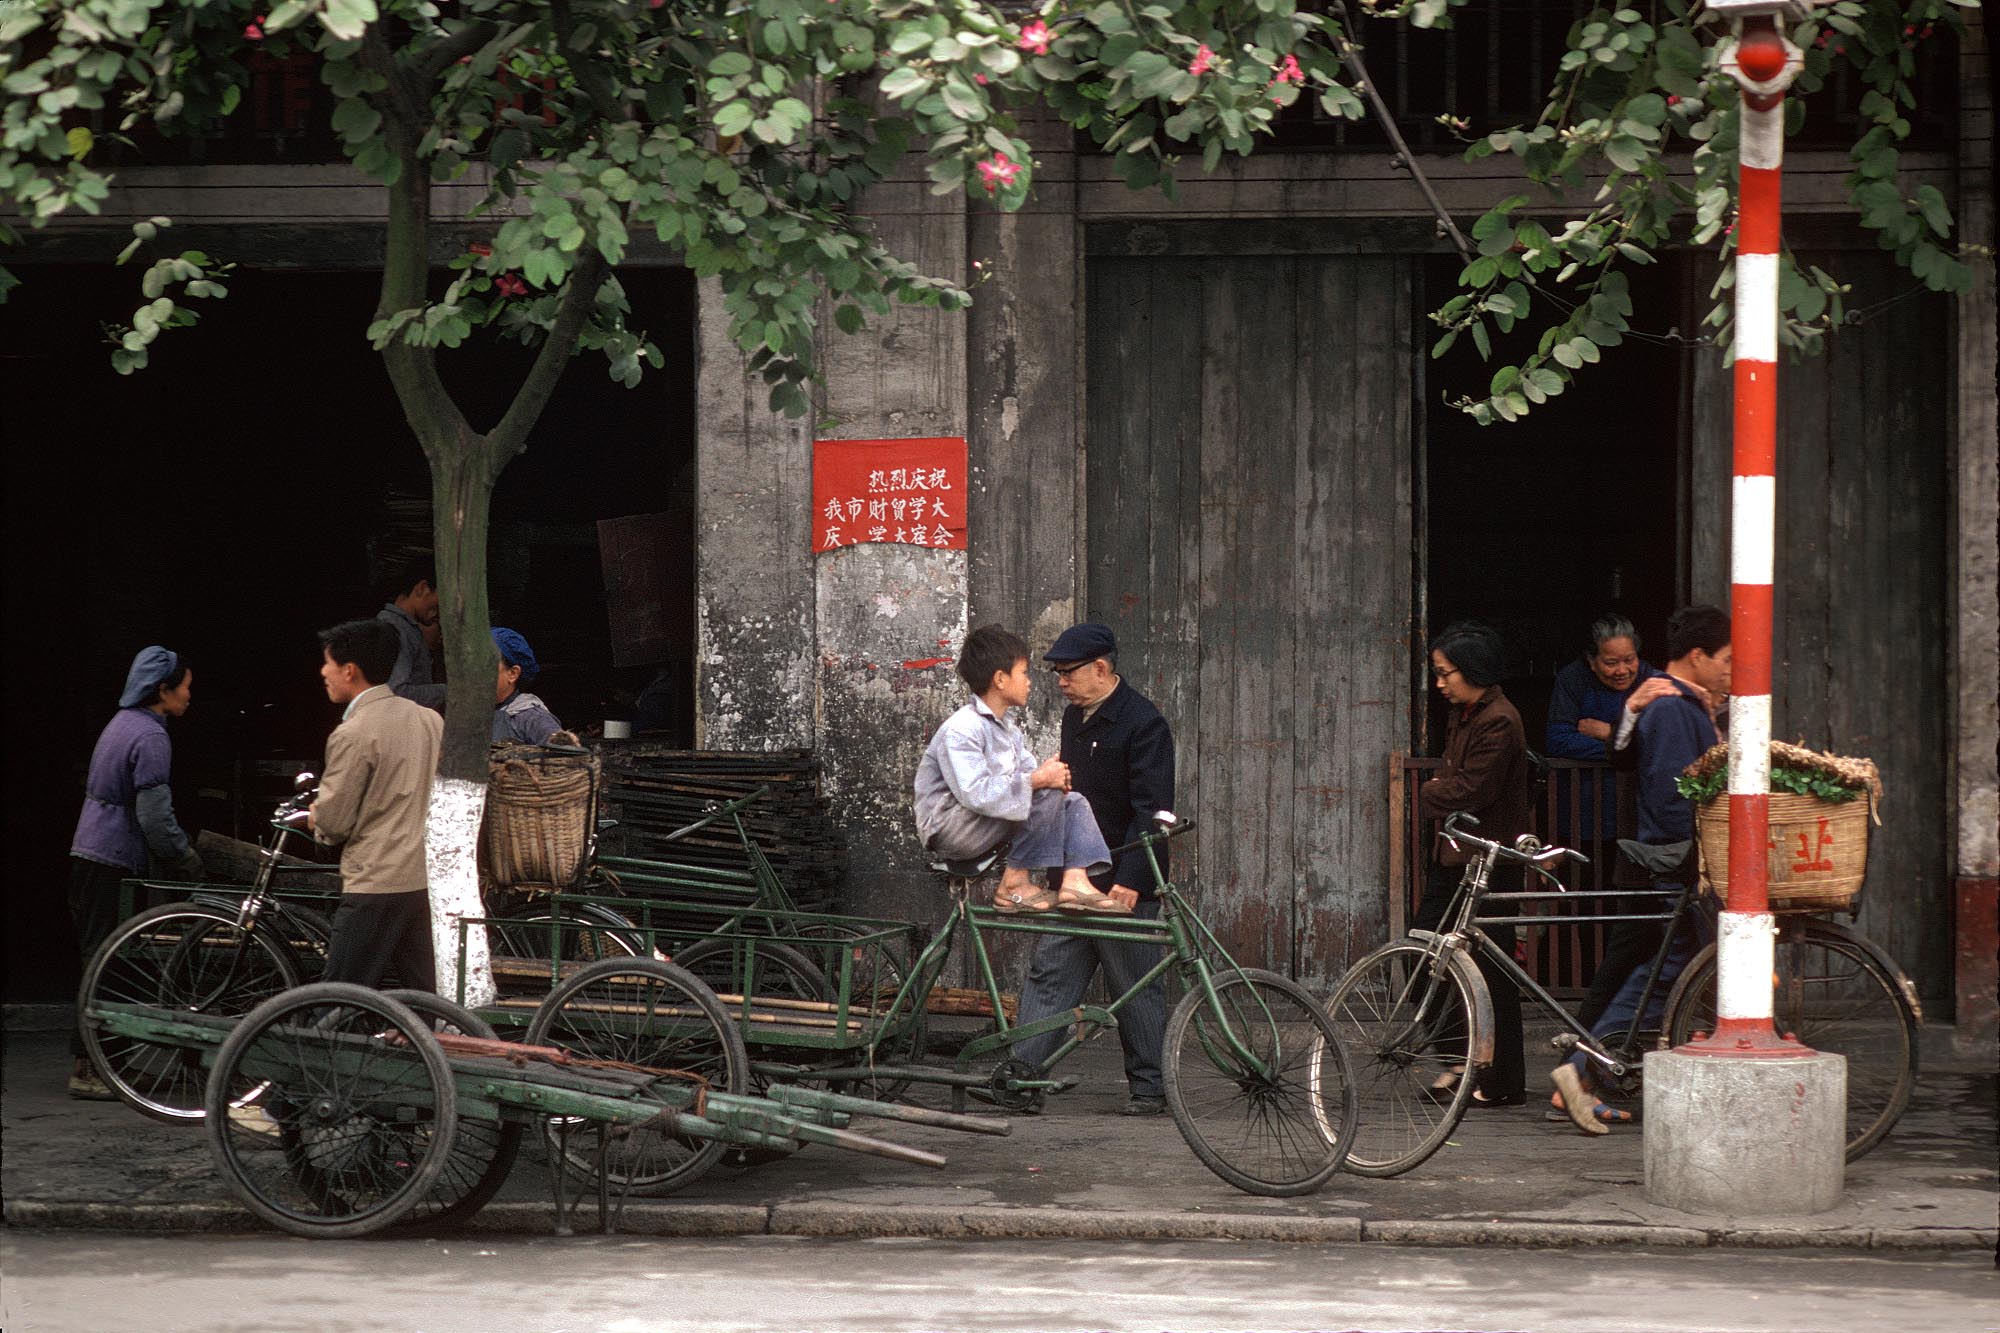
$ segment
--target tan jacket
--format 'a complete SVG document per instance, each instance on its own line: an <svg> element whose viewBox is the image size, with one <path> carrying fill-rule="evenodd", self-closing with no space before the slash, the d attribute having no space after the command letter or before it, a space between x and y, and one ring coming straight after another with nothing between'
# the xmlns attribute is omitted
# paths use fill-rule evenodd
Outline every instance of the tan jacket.
<svg viewBox="0 0 2000 1333"><path fill-rule="evenodd" d="M313 809L316 834L322 843L341 846L342 892L355 894L408 892L427 889L424 836L429 793L437 766L443 721L437 712L391 693L387 686L375 686L356 699L348 716L329 737L318 797Z"/></svg>

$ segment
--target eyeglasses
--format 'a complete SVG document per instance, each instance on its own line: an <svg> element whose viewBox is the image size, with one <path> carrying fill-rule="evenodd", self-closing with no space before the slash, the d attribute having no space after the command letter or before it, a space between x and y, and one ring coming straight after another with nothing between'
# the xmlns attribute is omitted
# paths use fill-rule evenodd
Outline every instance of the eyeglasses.
<svg viewBox="0 0 2000 1333"><path fill-rule="evenodd" d="M1460 673L1460 669L1456 668L1443 671L1432 668L1431 675L1435 681L1442 682Z"/></svg>
<svg viewBox="0 0 2000 1333"><path fill-rule="evenodd" d="M1066 679L1072 674L1092 664L1099 659L1092 659L1088 661L1049 667L1050 672L1059 679Z"/></svg>

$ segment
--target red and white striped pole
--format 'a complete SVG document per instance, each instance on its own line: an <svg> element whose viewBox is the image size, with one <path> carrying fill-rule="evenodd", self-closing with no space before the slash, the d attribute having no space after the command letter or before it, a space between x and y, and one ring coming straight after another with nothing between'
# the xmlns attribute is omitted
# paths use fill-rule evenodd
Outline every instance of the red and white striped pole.
<svg viewBox="0 0 2000 1333"><path fill-rule="evenodd" d="M1721 64L1742 89L1734 302L1734 399L1731 633L1734 658L1728 736L1730 746L1728 892L1719 920L1717 1026L1710 1039L1687 1048L1717 1054L1798 1054L1803 1048L1773 1032L1774 919L1768 909L1769 773L1772 674L1779 256L1785 91L1802 65L1802 53L1785 38L1771 14L1746 17L1738 39Z"/></svg>

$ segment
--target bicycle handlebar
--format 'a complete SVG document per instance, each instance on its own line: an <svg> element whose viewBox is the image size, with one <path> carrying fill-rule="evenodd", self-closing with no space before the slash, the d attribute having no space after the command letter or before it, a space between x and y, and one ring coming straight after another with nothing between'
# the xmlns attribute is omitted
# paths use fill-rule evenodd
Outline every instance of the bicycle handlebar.
<svg viewBox="0 0 2000 1333"><path fill-rule="evenodd" d="M707 827L721 818L734 812L769 792L770 784L764 784L753 791L735 800L712 809L700 819L681 828L672 831L662 837L660 842L672 842Z"/></svg>
<svg viewBox="0 0 2000 1333"><path fill-rule="evenodd" d="M1469 845L1540 870L1547 863L1567 858L1581 864L1589 864L1588 856L1574 850L1557 846L1544 846L1530 834L1523 834L1513 847L1494 841L1481 838L1464 831L1466 826L1477 827L1481 821L1467 811L1455 811L1446 818L1441 834L1455 846L1464 847Z"/></svg>
<svg viewBox="0 0 2000 1333"><path fill-rule="evenodd" d="M1192 830L1196 825L1196 821L1179 819L1169 811L1160 811L1155 814L1155 829L1123 845L1110 849L1110 854L1115 856L1133 848L1139 847L1151 842L1164 841Z"/></svg>

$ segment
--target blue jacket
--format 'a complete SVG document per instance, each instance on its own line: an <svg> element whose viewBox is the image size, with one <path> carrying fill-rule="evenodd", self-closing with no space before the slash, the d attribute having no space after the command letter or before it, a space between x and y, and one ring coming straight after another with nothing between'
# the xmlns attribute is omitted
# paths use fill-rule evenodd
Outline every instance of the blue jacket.
<svg viewBox="0 0 2000 1333"><path fill-rule="evenodd" d="M1617 729L1624 704L1641 682L1661 672L1642 660L1632 685L1618 692L1603 685L1586 662L1576 659L1558 671L1549 705L1544 748L1547 756L1590 762L1607 761L1606 743L1580 733L1577 723L1586 718L1604 722ZM1607 840L1616 837L1617 809L1609 804L1600 812L1595 810L1594 785L1586 780L1578 799L1579 821L1586 837ZM1569 784L1577 778L1559 769L1554 774L1558 838L1577 836L1568 826Z"/></svg>
<svg viewBox="0 0 2000 1333"><path fill-rule="evenodd" d="M1086 797L1107 846L1114 850L1112 870L1091 878L1100 889L1115 885L1135 890L1142 901L1155 897L1155 882L1143 848L1133 847L1119 854L1116 849L1150 831L1155 813L1173 810L1175 748L1171 730L1153 703L1122 680L1086 720L1082 706L1067 706L1060 722L1060 757L1071 769L1072 789ZM1162 874L1169 874L1166 846L1155 848Z"/></svg>
<svg viewBox="0 0 2000 1333"><path fill-rule="evenodd" d="M1658 845L1687 841L1694 837L1693 804L1675 788L1681 772L1718 742L1718 733L1705 707L1686 687L1675 681L1677 695L1655 700L1640 713L1632 743L1637 747L1638 779L1638 841Z"/></svg>

